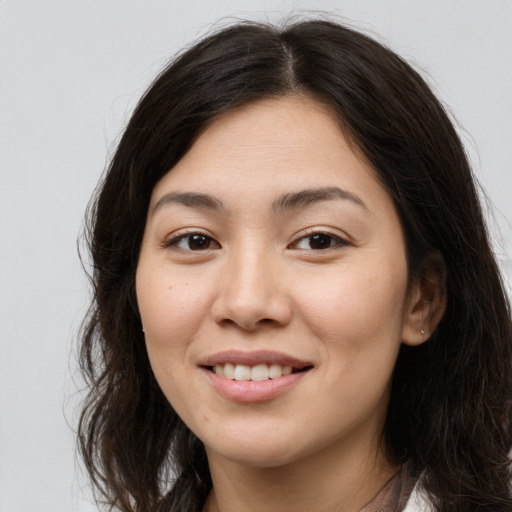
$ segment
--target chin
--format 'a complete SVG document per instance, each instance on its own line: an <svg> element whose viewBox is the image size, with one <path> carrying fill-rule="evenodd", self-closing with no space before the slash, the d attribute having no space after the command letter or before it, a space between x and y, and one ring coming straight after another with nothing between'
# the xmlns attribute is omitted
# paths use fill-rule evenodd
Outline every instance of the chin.
<svg viewBox="0 0 512 512"><path fill-rule="evenodd" d="M274 425L274 429L244 429L244 434L229 431L225 431L222 437L205 439L205 446L209 459L217 457L227 460L235 464L248 467L265 469L284 467L308 459L316 453L325 451L326 446L332 445L332 439L328 438L321 439L317 438L308 439L304 432L297 432L292 429L284 429L280 432Z"/></svg>
<svg viewBox="0 0 512 512"><path fill-rule="evenodd" d="M257 446L253 443L247 442L243 444L234 443L227 447L221 447L218 449L206 448L207 453L210 458L214 454L239 465L247 466L255 468L275 468L284 466L294 462L300 458L300 454L288 447L281 445L273 445Z"/></svg>

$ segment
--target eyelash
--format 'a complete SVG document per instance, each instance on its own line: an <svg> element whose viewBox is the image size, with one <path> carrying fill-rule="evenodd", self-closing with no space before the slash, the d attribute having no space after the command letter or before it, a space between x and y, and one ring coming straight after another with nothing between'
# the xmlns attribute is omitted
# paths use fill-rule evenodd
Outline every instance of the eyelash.
<svg viewBox="0 0 512 512"><path fill-rule="evenodd" d="M344 239L336 235L322 231L316 231L300 237L289 245L288 248L302 250L309 250L317 252L324 251L338 247L348 246L350 243ZM211 237L201 232L189 232L191 233L182 234L174 237L164 243L164 247L175 247L180 250L185 251L197 252L210 249L217 249L221 247L219 243ZM316 242L321 244L329 243L328 247L322 247L312 248L311 244L314 238L317 238ZM199 247L191 248L190 244L195 238L202 237ZM298 247L301 242L309 239L310 248ZM179 244L184 241L189 247L179 247ZM201 244L206 244L206 247L202 247ZM217 247L211 247L213 243Z"/></svg>
<svg viewBox="0 0 512 512"><path fill-rule="evenodd" d="M299 238L287 247L294 248L301 250L309 250L317 252L326 251L333 248L342 247L350 245L348 241L338 236L328 232L322 231L313 231ZM329 245L327 247L315 248L301 248L297 247L300 242L308 240L310 245L315 237L320 238L316 241L321 243L326 241L326 238L329 242Z"/></svg>
<svg viewBox="0 0 512 512"><path fill-rule="evenodd" d="M194 252L208 249L212 249L211 245L212 243L216 245L215 249L220 248L220 244L211 237L201 232L190 232L188 233L182 234L174 237L164 243L164 247L175 247L183 251L190 251ZM190 247L190 243L193 239L193 237L201 237L205 240L203 241L208 244L206 248L199 248L193 249ZM180 242L188 240L188 248L179 247Z"/></svg>

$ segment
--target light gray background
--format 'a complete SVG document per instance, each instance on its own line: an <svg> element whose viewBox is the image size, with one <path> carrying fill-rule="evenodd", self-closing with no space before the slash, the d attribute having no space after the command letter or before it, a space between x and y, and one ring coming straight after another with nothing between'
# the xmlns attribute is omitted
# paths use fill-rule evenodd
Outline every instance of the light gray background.
<svg viewBox="0 0 512 512"><path fill-rule="evenodd" d="M231 17L272 20L287 14L314 9L335 12L361 28L381 35L395 50L424 69L444 102L455 112L478 176L495 207L495 224L501 229L501 238L494 233L499 258L510 279L512 246L511 156L512 134L512 0L342 0L336 1L120 0L56 1L0 0L0 504L0 512L61 512L93 510L88 485L75 465L73 434L68 424L75 427L77 392L72 378L76 368L72 350L87 300L87 285L77 257L75 244L86 204L125 121L142 91L171 54L206 31L218 18Z"/></svg>

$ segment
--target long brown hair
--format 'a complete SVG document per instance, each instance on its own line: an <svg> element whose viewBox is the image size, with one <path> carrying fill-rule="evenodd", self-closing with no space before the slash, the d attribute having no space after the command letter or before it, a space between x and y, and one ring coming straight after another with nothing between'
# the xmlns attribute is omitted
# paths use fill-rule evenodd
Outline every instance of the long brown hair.
<svg viewBox="0 0 512 512"><path fill-rule="evenodd" d="M277 97L296 92L321 100L336 115L349 139L371 163L396 205L406 236L409 271L412 280L429 254L441 254L446 266L447 308L443 319L429 341L417 347L402 347L396 364L384 437L388 456L396 461L411 461L423 471L421 483L437 511L512 511L508 452L512 444L510 420L512 333L510 310L491 248L471 170L461 143L445 111L419 74L392 51L357 31L328 21L310 20L280 28L258 23L240 23L205 38L176 59L159 75L137 105L89 209L86 235L93 263L93 301L82 330L80 363L90 390L83 407L79 428L79 449L98 492L98 498L120 511L199 511L212 485L203 445L177 416L157 385L148 361L136 300L134 280L150 196L155 183L175 165L216 115L262 98Z"/></svg>

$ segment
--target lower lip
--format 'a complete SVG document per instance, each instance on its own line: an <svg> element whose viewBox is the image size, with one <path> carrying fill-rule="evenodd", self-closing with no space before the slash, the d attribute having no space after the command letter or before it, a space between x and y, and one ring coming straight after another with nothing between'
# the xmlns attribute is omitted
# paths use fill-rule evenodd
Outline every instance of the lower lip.
<svg viewBox="0 0 512 512"><path fill-rule="evenodd" d="M263 381L241 381L233 380L220 376L205 368L203 369L216 391L223 396L231 401L248 403L251 402L259 402L271 400L288 391L300 381L309 371L298 372L276 378Z"/></svg>

